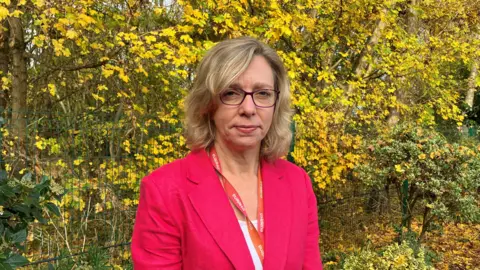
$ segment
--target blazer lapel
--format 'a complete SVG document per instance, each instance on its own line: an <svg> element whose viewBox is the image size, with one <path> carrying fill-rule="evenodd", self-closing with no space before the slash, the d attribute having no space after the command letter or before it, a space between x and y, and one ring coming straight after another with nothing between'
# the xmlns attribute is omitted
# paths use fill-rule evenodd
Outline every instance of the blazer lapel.
<svg viewBox="0 0 480 270"><path fill-rule="evenodd" d="M264 195L265 225L265 253L264 270L277 269L284 269L287 255L287 248L289 243L291 222L291 211L292 197L290 188L287 181L283 179L282 168L279 168L272 163L262 162L262 172Z"/></svg>
<svg viewBox="0 0 480 270"><path fill-rule="evenodd" d="M187 158L188 163L187 178L196 185L189 193L189 198L195 210L218 245L233 265L235 269L254 269L252 260L238 221L215 171L205 151L192 152Z"/></svg>

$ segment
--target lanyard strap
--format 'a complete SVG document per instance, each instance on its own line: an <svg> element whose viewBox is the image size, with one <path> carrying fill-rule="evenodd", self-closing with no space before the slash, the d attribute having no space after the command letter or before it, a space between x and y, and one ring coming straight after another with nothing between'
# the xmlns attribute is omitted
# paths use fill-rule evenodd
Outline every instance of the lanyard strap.
<svg viewBox="0 0 480 270"><path fill-rule="evenodd" d="M258 172L257 176L258 180L257 187L257 197L258 201L257 206L257 213L258 231L254 226L247 214L246 209L238 193L228 180L222 175L222 171L218 155L213 145L210 151L210 159L214 167L218 173L223 184L226 193L229 199L234 205L245 217L249 234L254 246L257 253L263 266L264 256L264 216L263 193L262 180L260 167L258 168Z"/></svg>

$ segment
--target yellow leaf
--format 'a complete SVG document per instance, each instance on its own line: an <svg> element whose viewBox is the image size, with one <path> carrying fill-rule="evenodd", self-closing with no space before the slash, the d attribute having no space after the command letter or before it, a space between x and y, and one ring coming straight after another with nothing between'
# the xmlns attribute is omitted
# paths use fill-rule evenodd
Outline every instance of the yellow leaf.
<svg viewBox="0 0 480 270"><path fill-rule="evenodd" d="M16 18L20 17L20 15L24 14L23 12L19 10L16 10L12 12L11 11L10 16L14 17L18 17Z"/></svg>
<svg viewBox="0 0 480 270"><path fill-rule="evenodd" d="M108 69L104 69L106 68L102 69L102 75L106 78L110 77L114 72L114 70Z"/></svg>
<svg viewBox="0 0 480 270"><path fill-rule="evenodd" d="M93 96L95 100L100 100L103 104L105 102L105 98L102 97L98 95L92 93L92 97Z"/></svg>
<svg viewBox="0 0 480 270"><path fill-rule="evenodd" d="M63 41L62 39L58 40L54 39L53 38L52 43L54 47L54 51L56 56L60 56L62 53L64 49L63 45Z"/></svg>
<svg viewBox="0 0 480 270"><path fill-rule="evenodd" d="M398 256L398 257L394 259L394 264L395 268L399 268L400 267L405 266L406 262L407 264L407 259L405 255L402 255Z"/></svg>
<svg viewBox="0 0 480 270"><path fill-rule="evenodd" d="M62 51L63 55L67 57L69 57L71 54L70 50L68 49L70 48L64 48Z"/></svg>
<svg viewBox="0 0 480 270"><path fill-rule="evenodd" d="M75 31L70 29L71 30L68 30L65 36L70 39L75 39L78 35L79 34Z"/></svg>
<svg viewBox="0 0 480 270"><path fill-rule="evenodd" d="M119 76L120 79L126 83L130 82L129 81L129 77L128 76L123 73L125 72L120 72L118 76Z"/></svg>
<svg viewBox="0 0 480 270"><path fill-rule="evenodd" d="M32 1L34 5L40 8L44 6L45 5L45 1L43 0L34 0Z"/></svg>
<svg viewBox="0 0 480 270"><path fill-rule="evenodd" d="M44 150L46 147L46 145L44 141L42 140L38 141L35 143L35 145L39 150Z"/></svg>
<svg viewBox="0 0 480 270"><path fill-rule="evenodd" d="M42 47L46 38L46 36L44 35L38 35L34 37L33 42L37 47Z"/></svg>
<svg viewBox="0 0 480 270"><path fill-rule="evenodd" d="M9 10L6 8L2 6L0 6L0 20L3 20L9 16Z"/></svg>
<svg viewBox="0 0 480 270"><path fill-rule="evenodd" d="M78 15L77 21L81 26L85 27L95 22L95 19L85 14L82 14Z"/></svg>
<svg viewBox="0 0 480 270"><path fill-rule="evenodd" d="M165 28L167 29L163 29L160 35L161 36L163 36L174 37L176 33L176 31L171 28Z"/></svg>
<svg viewBox="0 0 480 270"><path fill-rule="evenodd" d="M404 170L400 164L396 164L398 165L395 165L395 171L400 173L404 172Z"/></svg>
<svg viewBox="0 0 480 270"><path fill-rule="evenodd" d="M153 9L155 10L154 11L155 15L161 15L163 13L164 9L162 8L157 7Z"/></svg>
<svg viewBox="0 0 480 270"><path fill-rule="evenodd" d="M53 84L48 84L48 89L51 96L55 96L56 94L56 86Z"/></svg>
<svg viewBox="0 0 480 270"><path fill-rule="evenodd" d="M148 35L150 36L146 36L145 39L145 40L147 44L151 44L152 42L156 42L156 37L154 36Z"/></svg>
<svg viewBox="0 0 480 270"><path fill-rule="evenodd" d="M80 165L83 161L82 159L78 159L74 161L74 165L76 166Z"/></svg>
<svg viewBox="0 0 480 270"><path fill-rule="evenodd" d="M192 43L193 41L193 39L188 35L183 35L180 37L180 41L181 40L187 43Z"/></svg>
<svg viewBox="0 0 480 270"><path fill-rule="evenodd" d="M421 160L424 160L426 158L426 154L421 154L417 157Z"/></svg>

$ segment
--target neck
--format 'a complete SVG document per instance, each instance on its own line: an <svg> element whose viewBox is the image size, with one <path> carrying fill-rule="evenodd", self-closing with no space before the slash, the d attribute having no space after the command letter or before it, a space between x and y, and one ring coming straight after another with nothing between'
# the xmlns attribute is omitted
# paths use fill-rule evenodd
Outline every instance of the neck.
<svg viewBox="0 0 480 270"><path fill-rule="evenodd" d="M251 149L247 149L242 151L238 151L230 148L218 141L215 141L215 148L221 163L222 172L239 176L244 175L256 175L259 165L259 156L260 148L259 146Z"/></svg>

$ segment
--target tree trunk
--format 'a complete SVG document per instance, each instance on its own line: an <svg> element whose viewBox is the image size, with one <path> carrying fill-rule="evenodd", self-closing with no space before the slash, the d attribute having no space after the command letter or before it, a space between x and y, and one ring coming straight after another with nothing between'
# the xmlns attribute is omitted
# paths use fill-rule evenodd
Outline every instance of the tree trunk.
<svg viewBox="0 0 480 270"><path fill-rule="evenodd" d="M19 18L11 17L7 20L10 26L10 38L9 43L12 60L12 94L11 92L12 100L12 122L13 134L18 137L18 141L21 145L25 141L27 129L26 128L27 98L27 90L28 86L27 81L27 71L25 53L25 47L24 34L21 20Z"/></svg>
<svg viewBox="0 0 480 270"><path fill-rule="evenodd" d="M372 67L368 65L366 57L374 48L378 43L383 31L387 24L380 18L377 23L364 47L360 53L356 58L352 68L353 79L358 79L367 76L371 71ZM344 108L344 122L342 130L345 131L345 128L348 122L348 118L352 115L353 106L351 105ZM352 84L348 84L345 88L344 97L345 99L349 99L352 95L355 90L354 86ZM388 13L387 8L383 8L380 12L385 15ZM382 16L380 17L386 17Z"/></svg>
<svg viewBox="0 0 480 270"><path fill-rule="evenodd" d="M467 104L470 109L473 108L474 102L474 98L476 90L476 79L478 75L478 69L479 63L478 59L474 59L472 65L468 81L468 87L465 99L465 103Z"/></svg>
<svg viewBox="0 0 480 270"><path fill-rule="evenodd" d="M411 0L408 9L406 21L407 25L407 33L413 35L417 35L418 31L418 17L415 8L416 3L417 5L417 0ZM401 115L395 106L389 110L389 115L386 123L390 126L396 125L400 120ZM398 101L402 102L405 98L404 99L404 94L397 90L395 94ZM405 78L402 79L402 85L406 86Z"/></svg>
<svg viewBox="0 0 480 270"><path fill-rule="evenodd" d="M8 38L9 40L8 26L5 22L0 25L0 70L1 74L0 75L0 79L7 76L9 69L9 57ZM0 114L7 106L8 96L8 92L2 89L3 81L0 80Z"/></svg>
<svg viewBox="0 0 480 270"><path fill-rule="evenodd" d="M376 26L371 35L368 41L358 57L357 58L356 62L353 67L353 72L356 78L361 77L367 73L368 73L369 69L368 65L366 61L366 56L378 43L386 24L382 19L379 19ZM350 84L347 89L347 94L351 94L354 90ZM383 14L387 14L388 10L385 8L380 12Z"/></svg>

